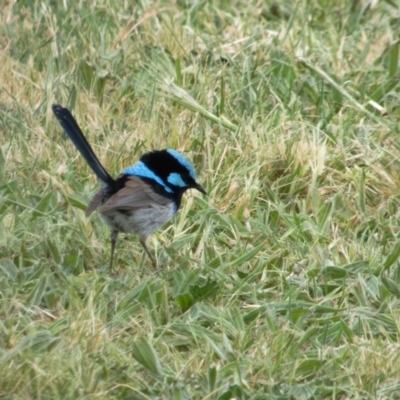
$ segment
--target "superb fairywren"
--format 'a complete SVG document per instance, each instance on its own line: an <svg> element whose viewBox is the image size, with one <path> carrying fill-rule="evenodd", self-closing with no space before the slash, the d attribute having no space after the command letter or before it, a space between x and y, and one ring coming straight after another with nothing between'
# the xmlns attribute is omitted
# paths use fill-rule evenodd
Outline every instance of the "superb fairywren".
<svg viewBox="0 0 400 400"><path fill-rule="evenodd" d="M91 215L93 211L97 210L103 220L111 230L111 247L110 268L112 268L115 246L119 232L138 234L142 245L155 267L155 261L146 245L146 239L153 231L172 218L179 208L183 193L187 190L193 188L206 195L205 189L197 183L194 170L190 162L180 153L172 149L156 150L144 154L137 163L124 169L116 179L112 178L98 159L69 110L59 105L53 105L52 109L62 127L98 178L102 186L90 201L86 211L86 216Z"/></svg>

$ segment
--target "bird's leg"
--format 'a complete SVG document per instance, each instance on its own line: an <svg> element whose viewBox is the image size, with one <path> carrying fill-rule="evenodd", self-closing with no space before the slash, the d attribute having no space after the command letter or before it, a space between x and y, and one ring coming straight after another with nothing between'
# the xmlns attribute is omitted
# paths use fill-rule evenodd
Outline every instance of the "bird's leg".
<svg viewBox="0 0 400 400"><path fill-rule="evenodd" d="M157 266L156 262L146 245L146 242L147 236L140 236L140 243L141 243L143 247L150 259L152 263L154 268L155 268L156 270Z"/></svg>
<svg viewBox="0 0 400 400"><path fill-rule="evenodd" d="M110 271L112 271L114 254L115 247L117 240L118 236L118 232L117 230L113 230L111 233L110 239L111 241L111 249L110 266Z"/></svg>

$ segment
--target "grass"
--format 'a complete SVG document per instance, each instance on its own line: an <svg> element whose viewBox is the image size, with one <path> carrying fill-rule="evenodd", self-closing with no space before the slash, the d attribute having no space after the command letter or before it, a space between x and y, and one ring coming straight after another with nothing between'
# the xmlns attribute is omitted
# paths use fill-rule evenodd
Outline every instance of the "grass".
<svg viewBox="0 0 400 400"><path fill-rule="evenodd" d="M109 0L67 3L50 1L9 1L1 8L0 45L0 317L0 398L11 399L397 399L400 392L399 342L400 336L400 243L399 46L400 8L396 1L273 1L120 2ZM128 236L118 242L116 253L117 278L109 273L109 232L96 215L87 220L83 210L98 185L91 171L62 132L50 108L54 101L70 107L103 163L114 176L148 149L171 147L183 152L192 162L209 195L188 194L174 220L154 234L147 243L155 252L159 268L154 272L136 237Z"/></svg>

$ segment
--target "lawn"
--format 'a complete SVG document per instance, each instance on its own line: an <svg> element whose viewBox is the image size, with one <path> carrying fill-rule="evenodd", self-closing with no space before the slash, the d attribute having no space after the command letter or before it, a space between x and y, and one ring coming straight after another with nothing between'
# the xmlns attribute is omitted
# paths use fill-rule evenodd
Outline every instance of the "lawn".
<svg viewBox="0 0 400 400"><path fill-rule="evenodd" d="M3 1L0 11L0 399L177 399L227 400L232 399L400 399L400 62L400 4L393 0L302 0L128 1L106 0L72 1ZM63 131L50 108L55 102L70 108L102 162L114 177L150 149L173 148L183 153L194 165L199 183L207 189L208 197L194 191L187 193L177 215L148 239L148 247L154 252L159 268L154 269L135 235L122 235L117 245L113 272L109 270L110 249L109 232L96 213L85 219L85 208L100 184Z"/></svg>

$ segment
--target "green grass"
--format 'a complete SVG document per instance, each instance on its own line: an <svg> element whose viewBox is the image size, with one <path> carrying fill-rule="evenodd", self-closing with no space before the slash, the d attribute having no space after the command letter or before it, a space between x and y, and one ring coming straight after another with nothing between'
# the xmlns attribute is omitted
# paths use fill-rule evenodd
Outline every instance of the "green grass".
<svg viewBox="0 0 400 400"><path fill-rule="evenodd" d="M393 0L375 2L327 0L229 1L126 2L111 0L71 2L53 1L6 1L1 9L0 56L0 399L260 399L399 399L400 387L400 193L400 86L399 53L400 6ZM183 152L192 161L209 197L189 192L174 220L151 236L147 244L154 250L160 268L154 272L136 237L128 235L117 243L115 264L118 277L109 274L109 232L96 215L86 220L83 211L99 183L51 114L53 101L70 107L103 163L114 176L149 149L171 147Z"/></svg>

